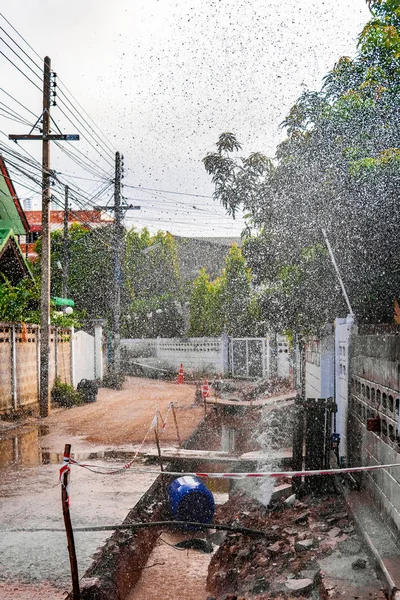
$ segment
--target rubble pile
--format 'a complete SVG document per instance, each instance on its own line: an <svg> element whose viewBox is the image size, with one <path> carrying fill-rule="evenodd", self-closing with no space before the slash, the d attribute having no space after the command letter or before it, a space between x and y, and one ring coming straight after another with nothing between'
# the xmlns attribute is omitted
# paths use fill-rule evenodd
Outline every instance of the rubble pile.
<svg viewBox="0 0 400 600"><path fill-rule="evenodd" d="M339 582L326 579L319 562L329 555L346 556L345 561L351 564L352 573L361 572L366 574L366 580L371 577L372 571L361 548L354 527L345 511L342 499L338 496L317 498L306 497L303 502L293 498L281 498L272 511L242 492L235 492L227 503L217 508L215 520L222 523L247 527L265 532L268 537L248 536L233 533L226 536L211 560L207 582L208 600L265 600L273 598L277 600L331 598L365 598L361 595L343 595ZM374 585L367 585L369 591L367 597L372 600L386 598L373 574Z"/></svg>

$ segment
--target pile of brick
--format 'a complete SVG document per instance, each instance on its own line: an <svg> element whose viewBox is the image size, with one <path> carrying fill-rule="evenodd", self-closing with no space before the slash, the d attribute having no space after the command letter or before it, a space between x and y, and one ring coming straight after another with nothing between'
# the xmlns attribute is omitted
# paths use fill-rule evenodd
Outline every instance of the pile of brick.
<svg viewBox="0 0 400 600"><path fill-rule="evenodd" d="M282 498L271 511L241 492L234 494L226 504L217 508L216 521L255 529L265 532L267 537L246 536L239 534L230 534L226 536L211 560L207 582L208 600L265 600L274 598L278 600L298 599L363 598L362 589L364 585L366 592L365 598L376 600L385 598L374 572L364 554L353 525L349 519L340 496L317 498L306 497L302 501ZM333 557L344 557L346 562L351 564L352 573L362 572L366 583L357 587L353 595L350 587L341 578L326 577L320 564L329 555Z"/></svg>

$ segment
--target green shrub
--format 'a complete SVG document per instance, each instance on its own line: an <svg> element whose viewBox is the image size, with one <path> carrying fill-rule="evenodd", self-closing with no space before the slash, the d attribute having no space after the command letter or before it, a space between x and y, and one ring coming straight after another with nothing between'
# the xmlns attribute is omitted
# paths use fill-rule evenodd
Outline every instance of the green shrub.
<svg viewBox="0 0 400 600"><path fill-rule="evenodd" d="M125 380L125 376L122 372L116 373L112 372L108 372L103 378L101 385L102 387L111 389L120 390L123 388L123 384Z"/></svg>
<svg viewBox="0 0 400 600"><path fill-rule="evenodd" d="M51 391L51 398L52 402L57 404L62 407L69 408L83 404L83 399L81 394L79 391L75 390L73 386L69 384L61 382L60 376L55 379L53 387Z"/></svg>

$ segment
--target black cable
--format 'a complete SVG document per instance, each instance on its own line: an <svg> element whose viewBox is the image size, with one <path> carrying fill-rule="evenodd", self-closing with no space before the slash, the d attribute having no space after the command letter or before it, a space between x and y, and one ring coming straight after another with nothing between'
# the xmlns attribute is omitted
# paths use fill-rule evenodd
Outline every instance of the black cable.
<svg viewBox="0 0 400 600"><path fill-rule="evenodd" d="M60 77L58 77L59 82L61 83L76 103L79 107L86 115L92 122L94 127L96 127L103 137L106 138L106 136L102 130L100 128L94 121L90 115L88 113L82 106L63 81L62 81ZM115 150L111 143L111 150L114 154Z"/></svg>
<svg viewBox="0 0 400 600"><path fill-rule="evenodd" d="M101 167L84 154L78 149L76 148L76 152L82 155L84 159L81 159L74 154L72 150L68 149L63 145L57 142L54 142L57 147L72 160L79 166L85 170L89 171L91 174L101 176L108 176L107 172ZM98 169L102 169L96 173L95 167ZM96 167L90 166L92 162ZM82 160L86 160L87 161L86 165ZM100 174L101 170L104 173L101 175ZM67 143L72 145L72 142Z"/></svg>
<svg viewBox="0 0 400 600"><path fill-rule="evenodd" d="M128 184L124 184L124 187L128 187L133 189L151 191L159 192L164 193L168 193L178 195L190 196L204 198L208 198L212 199L212 196L201 195L199 194L188 193L173 191L166 190L162 190L151 188L147 188L140 186L133 186Z"/></svg>
<svg viewBox="0 0 400 600"><path fill-rule="evenodd" d="M78 131L90 146L98 153L101 158L111 166L112 166L112 164L109 159L105 158L98 148L92 144L92 142L83 135L79 128L63 110L58 103L57 107L58 109L64 116L72 125L72 126L78 130Z"/></svg>
<svg viewBox="0 0 400 600"><path fill-rule="evenodd" d="M32 115L36 118L37 118L37 114L36 116L35 113L29 109L19 101L16 99L3 88L0 87L0 90L21 106L26 110Z"/></svg>
<svg viewBox="0 0 400 600"><path fill-rule="evenodd" d="M41 72L43 72L43 68L36 63L23 49L9 34L4 28L0 26L0 28L13 42L25 55Z"/></svg>
<svg viewBox="0 0 400 600"><path fill-rule="evenodd" d="M20 118L17 117L8 111L1 107L0 106L0 110L4 112L2 113L7 113L2 115L5 118L14 122L16 122L20 124L29 125L29 123Z"/></svg>
<svg viewBox="0 0 400 600"><path fill-rule="evenodd" d="M105 151L110 153L113 158L115 153L114 153L97 133L93 128L82 115L80 115L78 111L73 104L66 95L60 86L58 86L58 93L59 91L78 114L79 116L84 122L91 130L93 133L92 137L95 139L94 135L97 135L98 141L103 145L103 149L105 149ZM58 99L66 106L62 99L58 96ZM87 128L86 131L88 131Z"/></svg>
<svg viewBox="0 0 400 600"><path fill-rule="evenodd" d="M213 523L205 523L190 521L169 520L165 521L143 522L130 523L130 524L94 526L88 527L74 527L74 532L110 531L117 530L123 530L164 527L164 526L181 527L199 527L199 529L213 529L238 533L245 535L252 535L264 537L276 541L279 537L277 534L269 532L250 528ZM65 532L64 528L19 528L21 529L1 530L6 533L17 532L41 532L45 531L52 532Z"/></svg>
<svg viewBox="0 0 400 600"><path fill-rule="evenodd" d="M27 79L41 92L42 91L40 87L27 76L19 67L12 62L10 58L8 58L6 54L4 54L0 49L0 54L1 54Z"/></svg>
<svg viewBox="0 0 400 600"><path fill-rule="evenodd" d="M10 26L25 43L34 53L40 60L42 60L42 56L41 58L40 56L25 39L6 18L1 12L0 15Z"/></svg>
<svg viewBox="0 0 400 600"><path fill-rule="evenodd" d="M0 35L0 40L8 47L30 71L41 81L42 81L42 77L37 74L21 57Z"/></svg>

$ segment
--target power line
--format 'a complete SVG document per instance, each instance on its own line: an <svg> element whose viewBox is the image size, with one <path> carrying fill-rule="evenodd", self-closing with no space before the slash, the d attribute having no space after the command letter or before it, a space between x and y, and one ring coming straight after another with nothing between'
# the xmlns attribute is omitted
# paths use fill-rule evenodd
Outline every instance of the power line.
<svg viewBox="0 0 400 600"><path fill-rule="evenodd" d="M42 67L35 62L23 49L9 34L4 28L0 26L0 28L13 42L25 55L39 70L40 71L42 72Z"/></svg>
<svg viewBox="0 0 400 600"><path fill-rule="evenodd" d="M78 114L78 116L74 115L59 96L59 99L70 112L88 134L95 140L97 145L98 141L82 123L80 119L82 119L90 129L99 139L103 149L106 148L106 152L113 152L110 147L96 132L84 117L77 110L74 105L67 96L64 91L60 89L60 93L64 96ZM41 60L40 56L28 42L6 18L1 12L0 15L17 34L37 57ZM59 77L59 80L81 109L87 116L93 124L101 133L104 139L105 137L100 128L95 124L93 120L83 108L76 99L64 83L63 83ZM8 33L4 30L5 33L33 63L40 71L41 69L39 66ZM85 139L100 155L107 162L109 162L90 141L89 139ZM30 68L22 58L9 45L9 47L28 68ZM60 107L61 111L71 124L75 127L77 123L73 123L65 114ZM26 78L28 76L21 71ZM36 76L40 77L35 73ZM15 65L16 68L19 68Z"/></svg>
<svg viewBox="0 0 400 600"><path fill-rule="evenodd" d="M4 39L5 38L0 37L0 39L21 61L41 82L42 79L24 60Z"/></svg>
<svg viewBox="0 0 400 600"><path fill-rule="evenodd" d="M112 156L114 156L114 152L106 143L103 139L103 137L99 136L99 135L90 124L78 111L75 107L74 105L65 93L60 86L58 86L58 90L64 97L68 102L74 109L78 114L83 121L87 125L103 146L106 151L111 153Z"/></svg>
<svg viewBox="0 0 400 600"><path fill-rule="evenodd" d="M6 18L1 12L0 15L17 34L25 43L34 53L41 61L42 59L42 58L25 39L16 29Z"/></svg>
<svg viewBox="0 0 400 600"><path fill-rule="evenodd" d="M0 54L2 54L18 71L35 86L40 92L42 91L40 87L27 76L18 66L13 63L9 57L0 50Z"/></svg>
<svg viewBox="0 0 400 600"><path fill-rule="evenodd" d="M85 138L84 134L80 131L79 126L78 127L58 104L57 107L67 120L81 133L82 137L84 137L89 145L99 154L101 158L111 166L112 166L112 164L109 159L105 158L99 150L92 143L89 139ZM66 107L72 115L73 114L68 107ZM63 103L64 105L65 107L65 103Z"/></svg>
<svg viewBox="0 0 400 600"><path fill-rule="evenodd" d="M85 170L89 171L92 175L96 175L100 177L110 177L106 170L101 167L77 148L74 150L84 158L80 158L70 149L66 148L57 142L53 143L65 154L79 166ZM72 141L68 143L72 146ZM97 172L96 169L100 169Z"/></svg>
<svg viewBox="0 0 400 600"><path fill-rule="evenodd" d="M3 117L18 123L26 125L29 124L27 121L13 115L12 113L1 107L0 106L0 110L4 112L2 113L7 113L2 115Z"/></svg>
<svg viewBox="0 0 400 600"><path fill-rule="evenodd" d="M124 184L124 187L126 187L138 190L150 191L180 195L196 197L203 198L207 198L212 199L213 197L212 196L180 192L167 190L163 190L139 186L135 186L127 184Z"/></svg>
<svg viewBox="0 0 400 600"><path fill-rule="evenodd" d="M37 116L34 112L29 109L5 90L4 89L0 87L0 90L21 106L26 110L32 115L36 118Z"/></svg>
<svg viewBox="0 0 400 600"><path fill-rule="evenodd" d="M92 123L94 127L96 127L103 137L105 138L107 137L104 133L87 112L82 106L59 76L58 79L82 111L85 113L88 118ZM112 152L113 151L114 153L115 148L111 143Z"/></svg>

